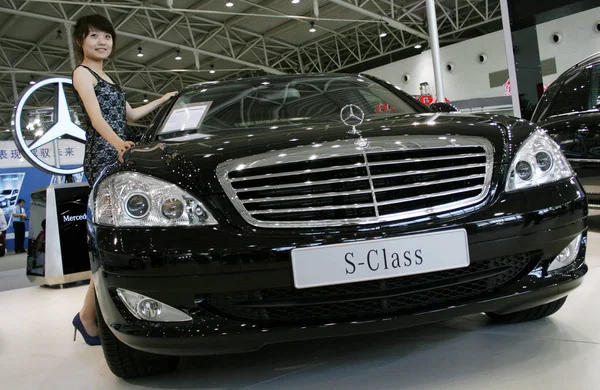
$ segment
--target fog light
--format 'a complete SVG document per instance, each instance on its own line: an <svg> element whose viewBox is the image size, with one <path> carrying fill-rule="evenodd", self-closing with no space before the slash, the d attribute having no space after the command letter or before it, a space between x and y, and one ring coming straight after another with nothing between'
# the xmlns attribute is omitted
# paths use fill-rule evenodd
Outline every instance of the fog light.
<svg viewBox="0 0 600 390"><path fill-rule="evenodd" d="M553 271L564 267L572 263L576 258L579 250L582 234L579 234L575 239L571 241L567 247L562 250L559 254L551 263L548 268L548 271Z"/></svg>
<svg viewBox="0 0 600 390"><path fill-rule="evenodd" d="M137 318L142 320L158 322L177 322L192 321L191 317L183 312L170 306L146 296L123 289L118 288L117 293L119 297L123 302L131 313Z"/></svg>
<svg viewBox="0 0 600 390"><path fill-rule="evenodd" d="M138 310L142 317L149 319L155 319L160 315L162 310L162 306L160 302L155 301L151 299L143 299L138 305Z"/></svg>

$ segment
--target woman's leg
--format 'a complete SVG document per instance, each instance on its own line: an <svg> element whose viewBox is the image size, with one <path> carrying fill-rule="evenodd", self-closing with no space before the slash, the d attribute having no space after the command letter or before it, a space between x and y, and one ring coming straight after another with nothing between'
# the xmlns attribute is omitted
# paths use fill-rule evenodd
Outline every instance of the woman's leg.
<svg viewBox="0 0 600 390"><path fill-rule="evenodd" d="M90 281L88 289L85 297L83 306L79 314L84 327L89 336L98 336L98 331L96 314L96 310L94 290L94 281L93 276Z"/></svg>

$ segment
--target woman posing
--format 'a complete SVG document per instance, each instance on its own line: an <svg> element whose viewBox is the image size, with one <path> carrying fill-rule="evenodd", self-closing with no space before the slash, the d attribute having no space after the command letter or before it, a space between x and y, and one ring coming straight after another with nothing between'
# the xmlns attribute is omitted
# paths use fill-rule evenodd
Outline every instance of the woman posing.
<svg viewBox="0 0 600 390"><path fill-rule="evenodd" d="M171 92L143 106L134 109L127 103L124 91L103 71L104 60L108 58L115 47L116 37L114 27L108 19L99 15L92 15L79 18L73 32L76 54L81 62L73 73L73 84L78 100L84 113L87 138L84 159L84 172L89 183L93 186L103 169L119 160L123 163L123 153L135 145L126 139L125 131L127 122L133 122L148 114L177 93ZM81 311L73 318L75 333L79 331L88 345L100 345L97 325L93 277L87 291Z"/></svg>

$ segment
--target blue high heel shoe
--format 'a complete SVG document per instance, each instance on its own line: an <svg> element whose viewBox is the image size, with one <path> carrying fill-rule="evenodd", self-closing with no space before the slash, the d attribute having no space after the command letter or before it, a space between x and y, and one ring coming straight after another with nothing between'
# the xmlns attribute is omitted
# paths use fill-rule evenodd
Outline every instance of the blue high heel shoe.
<svg viewBox="0 0 600 390"><path fill-rule="evenodd" d="M99 336L90 336L86 331L81 321L79 313L73 318L72 323L74 327L74 342L76 338L77 331L79 331L87 344L91 346L101 345L101 342Z"/></svg>

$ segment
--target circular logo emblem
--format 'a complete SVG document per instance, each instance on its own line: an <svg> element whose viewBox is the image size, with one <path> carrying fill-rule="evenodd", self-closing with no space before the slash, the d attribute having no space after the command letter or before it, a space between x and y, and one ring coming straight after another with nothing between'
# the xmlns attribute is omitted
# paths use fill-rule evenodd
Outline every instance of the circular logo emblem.
<svg viewBox="0 0 600 390"><path fill-rule="evenodd" d="M355 127L363 123L365 114L363 110L359 106L352 104L350 104L343 107L340 112L340 117L343 123L348 126Z"/></svg>
<svg viewBox="0 0 600 390"><path fill-rule="evenodd" d="M70 78L50 78L37 83L28 89L19 100L14 114L14 135L15 143L25 159L34 166L47 173L58 175L73 175L83 171L82 161L75 163L71 161L66 163L71 168L61 168L61 158L75 155L71 147L67 147L63 154L59 141L72 140L82 144L86 142L86 131L73 122L66 97L64 86L73 84ZM50 120L46 129L38 118L23 127L24 108L27 102L36 91L45 87L54 87L54 108L49 116ZM51 157L48 150L54 150L54 166L43 160ZM35 133L33 139L26 139L26 134L30 135L35 126L40 127Z"/></svg>
<svg viewBox="0 0 600 390"><path fill-rule="evenodd" d="M355 144L357 148L362 150L367 148L369 145L369 141L361 136L361 137L355 140L354 143Z"/></svg>

